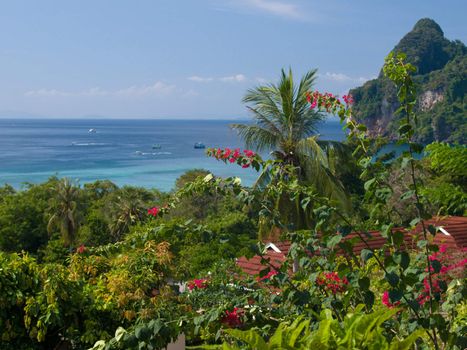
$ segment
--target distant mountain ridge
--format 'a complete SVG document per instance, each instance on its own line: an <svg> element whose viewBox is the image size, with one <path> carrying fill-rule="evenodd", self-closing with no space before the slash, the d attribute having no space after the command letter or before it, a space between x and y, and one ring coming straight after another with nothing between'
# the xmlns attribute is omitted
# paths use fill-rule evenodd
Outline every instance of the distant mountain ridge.
<svg viewBox="0 0 467 350"><path fill-rule="evenodd" d="M440 26L432 19L425 18L418 21L412 30L404 36L391 52L404 52L407 56L407 60L418 68L414 79L418 87L418 104L416 108L418 119L417 133L418 141L426 143L434 141L441 141L454 142L463 144L467 143L467 112L466 107L467 77L467 47L459 40L451 41L446 39ZM367 125L371 135L375 136L379 135L395 138L397 130L398 121L400 117L394 114L399 106L394 85L380 72L378 78L368 81L363 86L350 90L355 100L354 111L356 118Z"/></svg>

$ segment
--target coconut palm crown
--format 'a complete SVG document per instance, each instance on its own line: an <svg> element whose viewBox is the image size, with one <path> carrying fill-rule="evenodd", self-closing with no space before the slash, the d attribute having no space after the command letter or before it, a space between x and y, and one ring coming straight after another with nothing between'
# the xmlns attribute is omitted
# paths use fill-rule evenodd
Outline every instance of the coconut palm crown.
<svg viewBox="0 0 467 350"><path fill-rule="evenodd" d="M342 157L348 156L345 146L341 142L319 140L317 127L326 118L323 114L310 108L307 98L307 92L311 91L316 77L316 70L309 71L302 77L298 85L294 83L293 75L290 68L287 72L283 69L278 83L261 86L248 90L243 100L253 115L254 124L232 124L231 127L236 130L245 143L247 147L260 151L270 150L272 156L286 164L296 166L299 180L309 185L313 185L320 194L325 195L335 200L341 208L349 209L349 200L340 182L335 175L336 165ZM268 180L267 168L259 177L256 186Z"/></svg>
<svg viewBox="0 0 467 350"><path fill-rule="evenodd" d="M54 196L51 200L49 210L50 217L48 223L47 229L50 234L57 230L61 233L64 242L66 246L71 247L75 240L79 227L79 221L77 207L77 203L79 195L79 186L69 179L64 178L57 182L56 186L53 188Z"/></svg>

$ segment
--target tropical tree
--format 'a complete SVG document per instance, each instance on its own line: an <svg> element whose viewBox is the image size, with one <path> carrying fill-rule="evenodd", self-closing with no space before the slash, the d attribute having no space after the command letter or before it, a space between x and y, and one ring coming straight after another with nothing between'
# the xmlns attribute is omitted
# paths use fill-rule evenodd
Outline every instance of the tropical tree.
<svg viewBox="0 0 467 350"><path fill-rule="evenodd" d="M308 93L311 89L316 78L316 70L311 70L303 76L298 85L294 81L292 71L282 70L278 84L270 84L257 87L248 91L243 100L253 115L254 124L232 124L231 127L236 130L244 140L247 147L260 151L272 151L271 155L283 165L294 167L300 182L314 187L319 194L324 195L334 200L343 209L349 210L350 202L342 184L336 176L336 167L346 165L341 159L349 157L348 148L339 142L319 140L317 126L326 118L322 113L310 108ZM269 169L265 168L254 186L261 186L273 180ZM303 222L297 226L307 226L303 212L300 208L298 200L295 212L295 222ZM290 203L283 203L281 209L290 207Z"/></svg>
<svg viewBox="0 0 467 350"><path fill-rule="evenodd" d="M126 186L114 192L109 198L110 230L111 234L115 240L119 240L124 234L128 232L131 226L137 223L142 222L147 215L147 209L150 202L155 200L155 195L148 191L143 189L135 188Z"/></svg>
<svg viewBox="0 0 467 350"><path fill-rule="evenodd" d="M52 190L53 194L48 211L50 215L47 227L47 231L51 234L54 230L58 229L62 236L64 242L66 246L71 247L75 240L79 227L79 214L77 208L77 203L80 195L79 186L68 178L64 178L58 181Z"/></svg>

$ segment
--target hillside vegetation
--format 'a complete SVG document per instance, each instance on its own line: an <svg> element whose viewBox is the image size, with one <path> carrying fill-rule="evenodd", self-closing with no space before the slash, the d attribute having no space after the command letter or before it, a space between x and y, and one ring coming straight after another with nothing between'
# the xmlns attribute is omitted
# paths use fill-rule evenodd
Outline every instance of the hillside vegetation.
<svg viewBox="0 0 467 350"><path fill-rule="evenodd" d="M414 65L417 70L413 78L418 92L418 101L416 108L418 118L417 122L417 140L426 143L437 141L444 141L465 144L467 140L467 113L466 109L467 73L467 48L460 40L451 41L445 38L443 31L435 21L426 18L418 21L412 30L402 38L392 51L396 53L403 52L407 55L407 61ZM361 87L351 90L352 95L355 101L354 112L359 121L365 122L373 136L387 136L394 140L399 122L396 111L399 106L394 85L381 73L378 78L367 82Z"/></svg>

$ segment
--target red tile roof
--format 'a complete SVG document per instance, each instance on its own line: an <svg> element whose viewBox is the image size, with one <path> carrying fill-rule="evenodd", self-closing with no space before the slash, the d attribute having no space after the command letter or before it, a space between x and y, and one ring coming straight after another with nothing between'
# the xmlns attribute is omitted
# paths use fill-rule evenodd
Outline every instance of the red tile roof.
<svg viewBox="0 0 467 350"><path fill-rule="evenodd" d="M442 227L443 231L447 232L448 234L438 231L435 237L434 242L439 245L446 245L448 249L462 250L467 247L467 217L451 217L435 217L424 222L426 226L431 225ZM274 242L268 242L272 244L281 251L277 252L271 248L267 249L264 255L265 258L269 258L272 266L276 268L280 267L286 258L291 245L290 241L278 241ZM250 275L257 275L269 266L261 264L261 256L255 256L250 259L243 257L237 259L236 263L244 272ZM411 250L417 248L416 242L420 240L421 230L421 223L411 232L403 228L395 228L392 232L403 232L404 244L405 249ZM372 237L367 237L368 245L373 249L380 249L386 242L386 238L382 237L378 231L372 231L367 233ZM364 243L359 240L354 245L353 250L356 255L360 255L362 249L367 248ZM352 233L344 239L350 239L359 235Z"/></svg>
<svg viewBox="0 0 467 350"><path fill-rule="evenodd" d="M448 216L446 217L435 217L429 220L425 220L425 225L433 225L438 227L442 227L443 231L447 232L450 235L446 235L445 233L438 231L435 236L435 243L439 245L444 244L451 248L455 248L460 249L467 248L467 217ZM420 223L413 232L421 234L422 227Z"/></svg>
<svg viewBox="0 0 467 350"><path fill-rule="evenodd" d="M249 259L245 257L241 257L237 259L236 264L246 273L250 275L258 275L261 271L266 269L270 265L266 264L262 264L261 261L262 260L261 256L256 255ZM269 262L272 267L278 269L283 264L286 259L286 254L282 253L278 253L272 250L273 249L268 249L263 256L265 259L269 259Z"/></svg>

